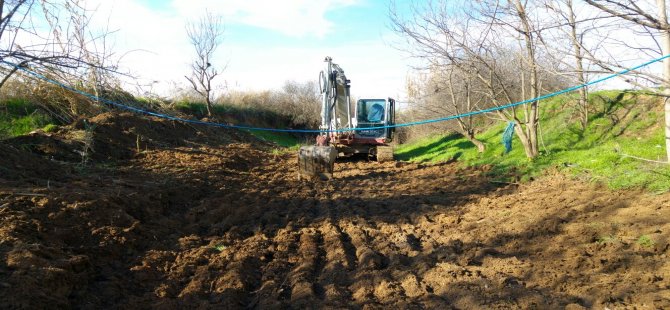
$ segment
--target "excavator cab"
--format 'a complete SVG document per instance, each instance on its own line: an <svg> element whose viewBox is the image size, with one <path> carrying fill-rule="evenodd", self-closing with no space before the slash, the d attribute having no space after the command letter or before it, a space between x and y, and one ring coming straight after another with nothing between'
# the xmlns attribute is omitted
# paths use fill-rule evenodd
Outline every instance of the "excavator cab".
<svg viewBox="0 0 670 310"><path fill-rule="evenodd" d="M373 144L383 144L391 142L395 128L389 128L387 127L395 124L395 101L390 98L386 99L362 99L358 100L355 111L356 115L355 128L355 138L359 141L367 141Z"/></svg>

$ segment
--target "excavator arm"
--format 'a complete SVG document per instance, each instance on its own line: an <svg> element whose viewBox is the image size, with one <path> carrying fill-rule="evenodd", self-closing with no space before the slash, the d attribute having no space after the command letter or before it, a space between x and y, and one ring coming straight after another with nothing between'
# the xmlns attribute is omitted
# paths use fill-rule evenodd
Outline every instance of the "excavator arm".
<svg viewBox="0 0 670 310"><path fill-rule="evenodd" d="M352 127L351 122L350 86L350 80L347 79L343 69L338 65L332 62L332 57L325 57L326 66L325 70L320 72L319 81L322 102L321 113L321 122L320 129L325 131L321 134L327 134L332 137L336 136L341 132L332 132L334 131Z"/></svg>
<svg viewBox="0 0 670 310"><path fill-rule="evenodd" d="M321 124L319 128L322 131L316 139L316 145L301 147L298 154L299 174L299 178L306 178L311 179L317 177L324 179L328 179L332 178L335 160L338 154L337 148L334 144L344 133L339 130L351 128L350 82L346 77L341 67L333 62L331 57L326 57L325 60L326 65L324 70L319 73L319 84L321 95Z"/></svg>

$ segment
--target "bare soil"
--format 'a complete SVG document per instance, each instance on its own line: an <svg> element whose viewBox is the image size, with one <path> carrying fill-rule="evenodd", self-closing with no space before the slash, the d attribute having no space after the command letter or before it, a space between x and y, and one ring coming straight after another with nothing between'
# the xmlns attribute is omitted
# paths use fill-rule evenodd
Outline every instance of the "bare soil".
<svg viewBox="0 0 670 310"><path fill-rule="evenodd" d="M164 120L147 120L127 114L105 114L51 134L37 133L0 143L0 307L19 309L60 308L149 308L172 309L197 308L340 308L533 309L564 308L657 309L670 308L670 194L653 195L637 191L613 191L556 174L525 184L496 183L485 167L460 169L456 164L374 163L363 159L337 162L334 180L323 182L298 181L296 154L272 155L272 146L234 131L196 128Z"/></svg>

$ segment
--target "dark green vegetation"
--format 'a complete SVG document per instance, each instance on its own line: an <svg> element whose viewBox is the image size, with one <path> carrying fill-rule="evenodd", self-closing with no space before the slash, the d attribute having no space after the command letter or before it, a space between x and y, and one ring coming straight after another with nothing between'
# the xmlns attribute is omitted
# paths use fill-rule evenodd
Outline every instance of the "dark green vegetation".
<svg viewBox="0 0 670 310"><path fill-rule="evenodd" d="M278 125L288 123L289 120L285 119L281 116L269 110L256 107L243 107L225 104L215 104L212 108L213 117L226 118L230 118L238 123L253 125L264 123L275 123ZM198 118L206 117L207 114L206 105L203 103L183 102L178 102L173 106L176 110L186 114L192 115Z"/></svg>
<svg viewBox="0 0 670 310"><path fill-rule="evenodd" d="M250 133L256 137L262 140L269 141L273 142L282 147L292 149L296 149L299 147L300 143L299 139L295 136L291 134L283 132L275 132L255 130L249 130Z"/></svg>
<svg viewBox="0 0 670 310"><path fill-rule="evenodd" d="M264 128L288 128L291 124L291 119L266 109L217 104L212 107L213 116L227 121L231 124L242 125ZM298 138L290 133L255 130L247 130L253 135L260 139L273 142L282 147L289 148L296 148L299 144ZM180 102L174 105L178 111L201 118L206 116L207 111L204 103Z"/></svg>
<svg viewBox="0 0 670 310"><path fill-rule="evenodd" d="M540 137L541 155L530 162L524 154L523 147L515 135L513 143L513 150L506 155L501 140L505 124L499 124L478 135L479 139L486 143L487 149L483 154L479 154L473 144L456 134L435 136L401 146L396 151L397 159L415 161L443 161L456 159L464 165L491 165L494 175L509 175L524 181L540 175L553 168L583 179L601 182L613 188L643 188L655 192L670 190L670 165L644 161L629 156L665 161L661 103L659 98L632 91L597 91L589 95L590 109L589 126L583 131L572 108L576 97L572 95L561 96L542 101L540 105L542 109Z"/></svg>
<svg viewBox="0 0 670 310"><path fill-rule="evenodd" d="M46 132L55 130L55 121L48 114L41 110L35 105L26 100L20 99L8 99L0 103L0 138L6 138L26 134L36 129L43 128Z"/></svg>

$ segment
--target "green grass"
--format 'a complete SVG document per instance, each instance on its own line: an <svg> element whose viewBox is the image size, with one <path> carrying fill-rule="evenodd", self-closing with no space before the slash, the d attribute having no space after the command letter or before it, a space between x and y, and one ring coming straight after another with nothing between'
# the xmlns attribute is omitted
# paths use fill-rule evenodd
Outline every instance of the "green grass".
<svg viewBox="0 0 670 310"><path fill-rule="evenodd" d="M533 160L527 159L522 145L515 135L513 142L513 150L506 155L501 140L505 124L500 124L489 129L476 137L486 143L487 149L483 154L479 154L473 144L459 135L434 136L397 148L396 155L399 159L414 161L442 161L456 158L464 165L493 165L492 173L496 175L518 177L523 181L542 174L546 169L557 168L569 174L604 183L614 189L623 188L644 188L653 192L661 192L670 190L670 165L655 164L623 156L624 154L654 160L665 160L664 135L661 124L663 116L659 109L650 110L654 105L659 106L655 98L634 92L610 91L601 91L590 94L590 121L587 129L582 131L573 110L567 107L566 103L574 98L574 95L559 96L542 102L541 135L540 146L541 154Z"/></svg>
<svg viewBox="0 0 670 310"><path fill-rule="evenodd" d="M249 133L260 139L265 141L269 141L273 142L282 147L292 149L297 149L300 145L298 139L294 136L288 133L280 132L275 132L256 130L248 130Z"/></svg>
<svg viewBox="0 0 670 310"><path fill-rule="evenodd" d="M641 246L647 248L654 246L655 243L652 238L648 235L642 235L637 239L636 243Z"/></svg>
<svg viewBox="0 0 670 310"><path fill-rule="evenodd" d="M43 131L48 133L53 132L55 132L58 128L58 126L54 124L48 124L42 128Z"/></svg>
<svg viewBox="0 0 670 310"><path fill-rule="evenodd" d="M7 99L0 103L0 138L8 138L26 134L34 130L50 126L48 125L54 126L53 119L38 109L38 107L23 99Z"/></svg>

